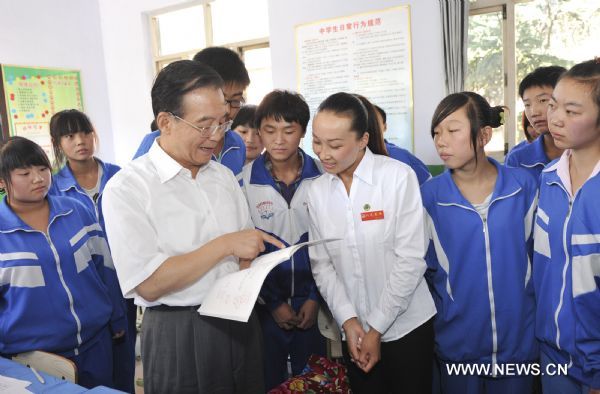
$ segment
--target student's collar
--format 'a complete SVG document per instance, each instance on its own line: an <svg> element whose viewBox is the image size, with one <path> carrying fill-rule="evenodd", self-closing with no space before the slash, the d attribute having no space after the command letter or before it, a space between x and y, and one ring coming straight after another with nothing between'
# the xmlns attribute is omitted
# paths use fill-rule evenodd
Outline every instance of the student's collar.
<svg viewBox="0 0 600 394"><path fill-rule="evenodd" d="M570 158L572 154L572 149L566 149L562 154L559 159L554 162L543 170L543 172L550 172L555 171L557 177L558 177L565 188L570 195L573 196L572 189L571 179L570 174ZM596 164L590 175L586 181L594 177L600 173L600 159Z"/></svg>
<svg viewBox="0 0 600 394"><path fill-rule="evenodd" d="M250 165L251 167L250 184L265 185L270 185L275 186L274 180L271 177L266 165L266 152L258 156Z"/></svg>
<svg viewBox="0 0 600 394"><path fill-rule="evenodd" d="M497 178L492 193L492 201L501 198L509 197L517 193L522 188L518 182L514 182L508 170L494 159L490 157L485 157L489 162L494 165L497 171ZM438 201L438 205L457 205L471 207L472 205L469 201L465 199L452 177L452 173L450 169L447 169L441 176L446 185L446 190L451 191L440 196L440 201Z"/></svg>
<svg viewBox="0 0 600 394"><path fill-rule="evenodd" d="M65 192L72 188L77 188L78 190L79 186L73 173L71 169L68 164L65 164L61 170L55 174L53 178L53 182L55 182L57 187L61 192ZM104 178L108 176L106 167L105 163L98 158L94 157L96 162L102 169L101 185L105 184Z"/></svg>
<svg viewBox="0 0 600 394"><path fill-rule="evenodd" d="M53 182L55 183L57 188L62 192L66 192L68 190L72 188L77 188L77 183L74 175L68 164L65 164L58 173L57 172L53 178Z"/></svg>
<svg viewBox="0 0 600 394"><path fill-rule="evenodd" d="M534 148L535 154L535 159L544 159L547 164L550 160L545 150L545 141L546 135L549 135L549 132L546 132L538 137L532 144Z"/></svg>
<svg viewBox="0 0 600 394"><path fill-rule="evenodd" d="M268 169L267 160L267 152L263 153L251 163L251 171L250 184L269 185L275 186L273 177ZM321 172L314 159L305 153L302 149L298 148L298 152L302 159L302 166L299 181L320 176Z"/></svg>
<svg viewBox="0 0 600 394"><path fill-rule="evenodd" d="M593 170L588 179L594 177L600 173L600 161L599 159L595 166Z"/></svg>
<svg viewBox="0 0 600 394"><path fill-rule="evenodd" d="M562 184L570 195L573 196L572 191L570 175L569 167L570 165L570 157L572 153L571 149L566 149L559 158L554 164L543 170L544 172L555 171L557 176L560 180Z"/></svg>
<svg viewBox="0 0 600 394"><path fill-rule="evenodd" d="M521 165L528 168L540 165L545 166L550 160L547 155L545 151L544 138L544 133L534 140L534 141L518 150L517 149L517 153L520 157Z"/></svg>
<svg viewBox="0 0 600 394"><path fill-rule="evenodd" d="M265 159L265 166L272 178L277 182L281 181L277 178L273 169L273 164L269 153L265 151L264 161ZM296 175L294 181L294 183L302 179L301 177L304 165L304 157L301 153L299 147L297 151L297 155L299 162L299 166L296 171Z"/></svg>
<svg viewBox="0 0 600 394"><path fill-rule="evenodd" d="M0 232L7 233L19 230L32 231L33 229L20 218L12 209L8 204L7 197L5 197L0 203L0 228ZM63 216L71 213L72 209L62 203L62 197L46 196L49 206L49 223L51 223L56 216Z"/></svg>
<svg viewBox="0 0 600 394"><path fill-rule="evenodd" d="M222 152L226 152L228 150L233 147L238 148L239 148L238 143L238 139L234 137L239 136L235 132L230 129L225 132L223 138L224 142L222 150Z"/></svg>
<svg viewBox="0 0 600 394"><path fill-rule="evenodd" d="M159 144L160 137L155 140L148 153L150 159L157 171L161 183L165 183L179 174L182 170L186 170L185 168L165 152L164 150Z"/></svg>
<svg viewBox="0 0 600 394"><path fill-rule="evenodd" d="M212 159L218 162L222 160L224 155L226 155L229 151L233 149L233 150L240 149L240 145L244 146L243 141L239 135L235 131L229 130L224 133L223 140L223 145L218 155L213 154Z"/></svg>
<svg viewBox="0 0 600 394"><path fill-rule="evenodd" d="M303 166L301 175L301 179L307 179L319 177L322 173L322 171L319 167L314 159L307 154L303 150L299 148L299 151L303 158Z"/></svg>

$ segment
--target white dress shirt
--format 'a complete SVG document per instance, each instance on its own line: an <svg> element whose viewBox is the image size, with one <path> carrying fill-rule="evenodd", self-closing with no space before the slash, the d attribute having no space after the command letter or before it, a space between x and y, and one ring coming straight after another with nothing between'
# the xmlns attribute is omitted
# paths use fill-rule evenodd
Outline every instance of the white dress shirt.
<svg viewBox="0 0 600 394"><path fill-rule="evenodd" d="M401 338L431 318L437 312L423 275L426 270L424 240L423 210L417 178L413 171L405 164L385 156L375 155L368 149L354 173L349 196L340 177L326 173L312 183L308 195L308 205L310 220L309 239L339 238L343 240L311 247L309 251L313 273L319 289L340 327L348 319L357 316L366 331L369 325L382 334L382 341L387 342Z"/></svg>
<svg viewBox="0 0 600 394"><path fill-rule="evenodd" d="M163 262L170 257L190 252L221 235L252 227L246 201L236 179L229 169L218 163L211 161L201 168L194 180L189 170L184 168L166 153L159 145L157 139L147 154L131 162L109 180L104 191L102 205L109 243L123 294L127 298L134 298L137 305L148 306L162 304L173 306L186 306L199 305L214 282L226 274L240 269L236 257L230 256L219 262L195 283L187 287L162 296L155 302L146 301L134 289L154 273Z"/></svg>

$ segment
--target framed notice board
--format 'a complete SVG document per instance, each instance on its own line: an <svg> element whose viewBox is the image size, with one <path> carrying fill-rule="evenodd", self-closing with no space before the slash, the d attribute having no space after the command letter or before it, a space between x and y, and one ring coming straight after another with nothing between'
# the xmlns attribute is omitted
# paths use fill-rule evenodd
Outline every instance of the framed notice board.
<svg viewBox="0 0 600 394"><path fill-rule="evenodd" d="M313 114L320 103L331 94L342 91L361 94L387 111L387 131L385 136L388 141L414 152L413 133L412 44L410 18L410 5L399 6L302 24L295 27L297 82L299 92L303 94ZM303 141L305 151L312 152L310 128Z"/></svg>
<svg viewBox="0 0 600 394"><path fill-rule="evenodd" d="M80 71L76 70L55 69L49 68L8 65L0 65L0 123L3 138L16 135L25 137L38 143L46 152L52 161L52 149L49 131L49 120L53 114L64 109L75 109L84 110L83 105Z"/></svg>

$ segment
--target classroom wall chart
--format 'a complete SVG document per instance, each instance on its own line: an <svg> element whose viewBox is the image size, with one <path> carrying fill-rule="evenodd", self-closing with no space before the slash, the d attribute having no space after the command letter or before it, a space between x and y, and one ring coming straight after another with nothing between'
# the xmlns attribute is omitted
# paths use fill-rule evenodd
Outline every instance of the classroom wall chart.
<svg viewBox="0 0 600 394"><path fill-rule="evenodd" d="M361 94L386 111L388 128L384 137L389 141L407 149L413 151L413 112L410 7L406 5L299 25L295 29L298 91L306 98L313 115L321 101L331 94L342 91ZM312 153L310 131L304 139L304 148Z"/></svg>
<svg viewBox="0 0 600 394"><path fill-rule="evenodd" d="M83 111L83 104L80 72L76 70L70 70L9 65L1 65L1 81L0 96L3 136L22 136L30 139L41 145L52 160L52 149L49 131L49 121L53 114L64 109L78 109Z"/></svg>

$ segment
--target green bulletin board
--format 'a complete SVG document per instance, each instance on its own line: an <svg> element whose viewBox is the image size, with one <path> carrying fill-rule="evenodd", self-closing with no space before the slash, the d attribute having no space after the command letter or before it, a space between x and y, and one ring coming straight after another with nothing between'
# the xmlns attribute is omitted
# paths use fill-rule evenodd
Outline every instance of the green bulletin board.
<svg viewBox="0 0 600 394"><path fill-rule="evenodd" d="M80 72L76 70L68 70L8 65L1 65L0 102L1 106L0 111L3 137L19 135L28 138L38 143L52 159L52 150L49 132L49 120L53 114L64 109L78 109L83 111L83 104Z"/></svg>

